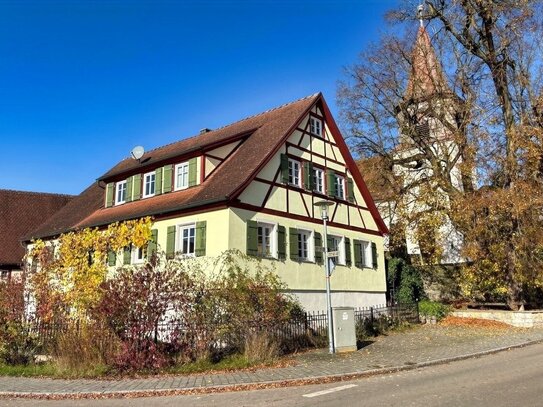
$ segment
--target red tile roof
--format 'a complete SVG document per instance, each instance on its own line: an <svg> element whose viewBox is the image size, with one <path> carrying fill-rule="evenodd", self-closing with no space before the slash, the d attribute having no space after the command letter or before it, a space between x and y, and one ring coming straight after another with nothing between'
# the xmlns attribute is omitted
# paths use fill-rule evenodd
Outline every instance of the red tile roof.
<svg viewBox="0 0 543 407"><path fill-rule="evenodd" d="M54 236L69 230L106 225L112 222L154 215L163 215L211 204L220 205L236 198L239 194L281 145L283 141L294 129L319 99L327 110L322 94L316 94L242 120L221 128L149 151L139 161L129 158L123 160L100 178L97 183L91 186L40 227L27 235L26 239ZM243 139L242 143L202 184L185 190L176 191L104 209L105 186L107 182L124 178L129 174L149 171L175 158L199 153L233 139ZM374 216L380 217L375 209Z"/></svg>
<svg viewBox="0 0 543 407"><path fill-rule="evenodd" d="M74 196L66 195L20 191L6 190L0 190L0 268L3 266L15 266L21 264L25 251L21 244L21 239L32 230L36 228L69 202Z"/></svg>
<svg viewBox="0 0 543 407"><path fill-rule="evenodd" d="M322 95L316 94L242 120L215 130L146 152L139 162L130 158L124 159L100 178L98 183L91 186L58 213L38 228L25 236L26 239L55 236L66 231L79 228L104 225L116 221L166 213L187 208L228 200L238 187L246 182L257 168L267 160L269 154L283 137L290 131L318 99ZM191 153L240 136L247 137L241 146L226 160L199 186L109 208L104 208L104 182L121 174L136 171L142 173L169 159Z"/></svg>

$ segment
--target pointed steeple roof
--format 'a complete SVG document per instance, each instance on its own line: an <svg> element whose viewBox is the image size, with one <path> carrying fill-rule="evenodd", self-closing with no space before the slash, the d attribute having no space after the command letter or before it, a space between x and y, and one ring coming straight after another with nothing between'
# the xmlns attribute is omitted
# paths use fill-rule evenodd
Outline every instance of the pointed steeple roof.
<svg viewBox="0 0 543 407"><path fill-rule="evenodd" d="M448 85L441 65L438 61L429 36L425 28L421 26L418 31L416 41L412 53L412 64L411 71L405 95L405 99L418 99L431 97L437 95L449 94L452 93Z"/></svg>

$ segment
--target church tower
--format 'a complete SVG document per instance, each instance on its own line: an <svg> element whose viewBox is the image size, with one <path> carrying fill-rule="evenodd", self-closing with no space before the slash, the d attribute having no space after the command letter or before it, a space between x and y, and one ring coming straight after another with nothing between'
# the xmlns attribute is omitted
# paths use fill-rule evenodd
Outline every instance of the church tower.
<svg viewBox="0 0 543 407"><path fill-rule="evenodd" d="M451 90L431 42L430 36L421 22L412 52L411 68L405 93L396 110L400 133L398 146L395 152L395 163L393 171L402 181L404 194L403 208L411 222L406 225L406 250L414 261L425 263L425 258L431 257L426 250L422 232L429 228L424 225L423 218L427 221L430 216L440 217L436 208L449 206L450 196L457 190L461 192L472 185L472 176L464 177L462 167L465 142L464 121L464 102ZM441 216L434 241L440 249L432 262L436 264L457 264L464 261L460 254L463 240L461 234L457 232L447 216ZM431 236L426 236L427 240L432 240Z"/></svg>

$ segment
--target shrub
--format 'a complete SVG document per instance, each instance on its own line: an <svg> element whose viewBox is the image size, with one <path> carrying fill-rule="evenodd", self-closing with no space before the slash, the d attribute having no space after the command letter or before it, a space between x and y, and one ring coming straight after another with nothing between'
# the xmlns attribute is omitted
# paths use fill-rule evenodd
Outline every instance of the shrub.
<svg viewBox="0 0 543 407"><path fill-rule="evenodd" d="M419 302L419 313L422 317L429 318L434 317L438 321L442 319L446 316L451 312L451 307L438 302L427 300L423 300Z"/></svg>
<svg viewBox="0 0 543 407"><path fill-rule="evenodd" d="M27 365L34 362L39 349L39 344L37 336L30 332L28 325L24 323L11 321L6 323L2 327L2 343L0 347L0 360L9 365Z"/></svg>
<svg viewBox="0 0 543 407"><path fill-rule="evenodd" d="M402 258L391 258L388 263L388 281L389 287L395 287L397 292L395 300L401 303L413 303L419 299L426 297L424 290L423 283L419 270L415 267L406 263Z"/></svg>
<svg viewBox="0 0 543 407"><path fill-rule="evenodd" d="M271 362L275 360L279 354L279 347L277 341L268 333L264 331L255 331L246 335L243 354L250 364Z"/></svg>
<svg viewBox="0 0 543 407"><path fill-rule="evenodd" d="M66 371L72 374L84 374L97 371L96 369L104 368L110 361L114 359L119 350L120 346L119 342L115 335L106 327L97 323L91 323L85 322L76 324L72 322L68 325L67 329L58 336L54 351L54 355L55 363L61 371Z"/></svg>
<svg viewBox="0 0 543 407"><path fill-rule="evenodd" d="M374 319L366 318L357 321L355 325L355 330L357 341L361 342L369 338L385 334L392 328L393 328L395 324L392 318L387 315L384 314L376 316Z"/></svg>

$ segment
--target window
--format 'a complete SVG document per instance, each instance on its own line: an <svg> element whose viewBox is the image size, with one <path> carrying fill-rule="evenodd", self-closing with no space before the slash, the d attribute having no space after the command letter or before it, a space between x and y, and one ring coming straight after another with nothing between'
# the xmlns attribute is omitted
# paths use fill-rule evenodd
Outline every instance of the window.
<svg viewBox="0 0 543 407"><path fill-rule="evenodd" d="M313 255L312 232L311 231L298 230L298 259L301 261L313 261Z"/></svg>
<svg viewBox="0 0 543 407"><path fill-rule="evenodd" d="M145 252L144 248L140 247L132 246L131 255L132 259L131 263L134 264L143 263L145 256Z"/></svg>
<svg viewBox="0 0 543 407"><path fill-rule="evenodd" d="M116 187L115 202L116 205L122 204L126 202L127 186L127 181L125 180L116 183Z"/></svg>
<svg viewBox="0 0 543 407"><path fill-rule="evenodd" d="M313 171L313 187L314 191L320 193L324 193L324 172L322 169L314 168Z"/></svg>
<svg viewBox="0 0 543 407"><path fill-rule="evenodd" d="M345 199L345 181L344 177L336 175L335 178L335 185L336 197L340 198L341 199Z"/></svg>
<svg viewBox="0 0 543 407"><path fill-rule="evenodd" d="M155 172L151 172L144 175L144 192L143 197L150 197L155 195Z"/></svg>
<svg viewBox="0 0 543 407"><path fill-rule="evenodd" d="M300 188L301 184L301 179L300 162L290 159L288 161L288 183L292 185L299 186Z"/></svg>
<svg viewBox="0 0 543 407"><path fill-rule="evenodd" d="M175 170L175 189L177 190L181 189L185 189L189 187L189 162L185 162L180 164L176 165Z"/></svg>
<svg viewBox="0 0 543 407"><path fill-rule="evenodd" d="M191 256L195 256L195 232L196 228L194 223L189 225L182 225L178 226L178 237L176 252L177 252L183 255Z"/></svg>
<svg viewBox="0 0 543 407"><path fill-rule="evenodd" d="M361 241L361 250L360 248L361 261L362 267L372 268L372 259L370 242L365 241Z"/></svg>
<svg viewBox="0 0 543 407"><path fill-rule="evenodd" d="M275 236L274 229L274 225L260 222L258 222L257 233L257 255L264 257L276 257L275 248L275 242L273 237Z"/></svg>
<svg viewBox="0 0 543 407"><path fill-rule="evenodd" d="M346 264L345 259L345 250L344 237L340 236L329 236L328 243L328 251L338 251L338 257L333 259L336 264L344 265Z"/></svg>
<svg viewBox="0 0 543 407"><path fill-rule="evenodd" d="M310 132L314 135L318 136L322 136L322 121L319 119L314 117L310 117Z"/></svg>

